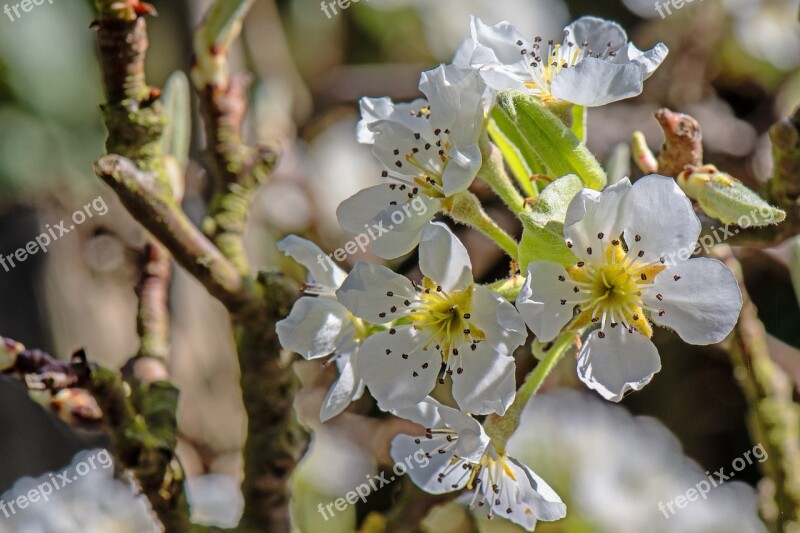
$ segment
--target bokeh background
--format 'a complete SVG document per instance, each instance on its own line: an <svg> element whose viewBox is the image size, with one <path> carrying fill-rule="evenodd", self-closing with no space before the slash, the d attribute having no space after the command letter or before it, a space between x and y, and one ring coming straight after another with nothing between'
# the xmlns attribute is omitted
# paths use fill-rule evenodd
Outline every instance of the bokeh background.
<svg viewBox="0 0 800 533"><path fill-rule="evenodd" d="M398 101L414 99L419 73L449 59L468 31L471 13L491 23L507 19L528 35L557 36L569 20L587 13L619 21L642 50L662 40L671 51L640 97L590 111L588 144L602 162L638 128L655 149L662 141L652 112L663 105L696 116L703 128L707 160L755 187L770 174L768 127L800 103L800 30L797 0L695 0L662 19L651 0L364 0L328 18L317 0L257 0L234 52L234 69L253 72L252 103L247 127L251 140L279 143L284 154L274 179L260 191L248 234L249 252L258 269L287 269L300 279L304 273L281 257L274 244L289 232L308 237L332 251L348 238L339 228L334 213L340 201L378 180L379 169L368 148L355 143L358 98L388 95ZM104 132L98 105L104 100L96 58L90 2L54 0L13 21L0 15L0 252L7 255L101 193L110 209L9 272L0 270L0 334L65 358L82 346L94 361L117 367L137 351L134 287L145 234L92 173L92 163L103 151ZM570 508L566 521L540 525L541 531L762 531L756 512L757 463L736 474L735 480L666 520L656 503L672 499L705 478L704 471L729 470L732 461L754 447L745 425L746 404L723 349L688 346L662 330L655 337L664 365L649 386L614 407L578 384L573 364L563 363L530 408L513 451L558 490ZM180 457L193 481L196 519L221 524L235 522L245 422L238 390L238 370L224 310L190 277L177 271L172 288L172 373L182 391ZM295 479L296 521L300 531L353 531L370 511L391 505L399 482L325 522L316 507L333 501L385 466L369 444L334 424L320 428L311 405L328 386L331 371L314 364L296 365L306 386L297 403L299 415L316 430L310 452ZM77 433L30 401L19 385L2 378L0 390L0 493L24 476L35 477L66 466L79 450L104 445L103 438L88 432ZM768 330L774 359L800 385L800 311L787 269L787 251L779 248L742 254L748 287ZM191 68L191 33L208 4L206 0L154 0L160 16L150 20L149 83L159 86L174 71ZM184 206L195 221L201 220L208 191L201 129L197 117ZM481 280L492 281L507 272L501 254L483 236L459 228ZM44 506L0 526L18 530L83 499L66 493L61 504ZM454 504L435 512L430 527L439 532L463 530L463 510ZM514 222L499 202L488 205L489 212L515 232ZM517 531L510 523L481 521L483 531ZM417 259L413 255L391 264L400 271L414 273ZM367 397L350 408L357 414L378 414ZM69 489L98 497L100 480ZM520 353L519 376L530 370L530 355ZM105 524L113 524L114 506L103 509Z"/></svg>

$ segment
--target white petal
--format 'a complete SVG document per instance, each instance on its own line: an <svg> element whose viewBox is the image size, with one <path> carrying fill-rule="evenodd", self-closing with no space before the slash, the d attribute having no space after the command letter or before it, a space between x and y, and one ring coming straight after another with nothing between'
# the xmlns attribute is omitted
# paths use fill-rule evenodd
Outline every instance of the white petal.
<svg viewBox="0 0 800 533"><path fill-rule="evenodd" d="M598 237L602 234L606 243L611 239L617 238L623 233L624 225L619 216L619 207L622 200L632 188L628 177L623 179L609 186L601 192L586 188L581 190L572 200L567 210L564 231L566 240L573 243L572 251L580 258L588 262L602 261L603 253L587 254L587 248L599 249L600 241Z"/></svg>
<svg viewBox="0 0 800 533"><path fill-rule="evenodd" d="M387 259L397 258L411 252L420 242L424 229L441 208L442 200L419 194L410 200L406 199L398 201L398 205L387 207L370 225L371 235L375 236L372 246L372 251L380 257Z"/></svg>
<svg viewBox="0 0 800 533"><path fill-rule="evenodd" d="M293 235L289 235L277 244L278 249L295 260L306 268L315 283L329 289L337 289L348 275L332 261L317 245L312 242Z"/></svg>
<svg viewBox="0 0 800 533"><path fill-rule="evenodd" d="M454 491L463 488L468 481L471 472L462 468L463 461L452 464L453 453L441 453L437 452L448 442L442 438L428 439L424 437L414 437L407 435L399 435L393 439L390 452L395 464L403 464L407 466L406 458L412 458L411 464L415 467L409 469L407 474L416 485L425 491L432 494L441 494ZM445 473L443 477L439 477L440 473ZM421 440L418 445L415 440ZM429 460L426 455L430 456Z"/></svg>
<svg viewBox="0 0 800 533"><path fill-rule="evenodd" d="M451 128L455 125L460 125L459 130L464 130L469 126L472 131L465 137L460 137L457 141L468 140L473 143L477 143L483 121L483 107L480 102L484 91L484 85L476 71L470 68L462 68L455 65L441 65L437 68L422 73L419 85L419 89L425 94L431 107L430 121L433 128L443 130ZM465 132L454 130L450 133L456 135L463 136Z"/></svg>
<svg viewBox="0 0 800 533"><path fill-rule="evenodd" d="M422 194L409 198L409 187L402 185L385 183L364 189L341 203L337 209L337 216L343 229L359 235L353 241L361 246L371 242L372 251L380 257L387 259L399 257L411 251L419 242L425 224L434 217L441 207L441 201Z"/></svg>
<svg viewBox="0 0 800 533"><path fill-rule="evenodd" d="M337 219L344 230L354 233L360 233L371 227L372 222L389 206L391 201L398 201L396 189L391 189L388 182L363 189L340 204L337 209Z"/></svg>
<svg viewBox="0 0 800 533"><path fill-rule="evenodd" d="M418 404L407 407L395 409L391 410L391 413L398 417L410 420L427 428L440 428L444 426L444 422L439 413L439 409L443 405L429 396Z"/></svg>
<svg viewBox="0 0 800 533"><path fill-rule="evenodd" d="M471 185L478 173L482 165L482 156L477 142L469 145L452 148L448 153L450 159L444 169L442 176L442 185L443 191L446 196L451 196L467 189Z"/></svg>
<svg viewBox="0 0 800 533"><path fill-rule="evenodd" d="M459 457L474 462L479 462L490 443L490 439L479 422L470 416L458 410L445 406L439 406L439 412L447 427L457 432L458 436L455 447L452 448L453 453Z"/></svg>
<svg viewBox="0 0 800 533"><path fill-rule="evenodd" d="M451 63L456 66L463 68L471 68L470 61L476 45L471 36L469 36L464 39L454 55Z"/></svg>
<svg viewBox="0 0 800 533"><path fill-rule="evenodd" d="M372 125L371 129L376 133L373 146L373 154L392 174L412 178L423 173L418 166L409 162L405 156L413 153L414 149L418 149L427 142L434 144L437 140L433 133L430 122L424 118L414 119L420 122L411 126L396 122L381 120ZM437 168L434 164L442 165L437 150L422 150L414 156L429 170ZM415 132L420 134L420 140L415 138Z"/></svg>
<svg viewBox="0 0 800 533"><path fill-rule="evenodd" d="M370 129L378 120L388 120L398 122L414 128L418 123L415 117L417 111L427 106L427 102L423 99L417 99L409 103L403 103L395 104L389 97L373 98L365 97L360 100L361 119L357 126L357 139L360 144L372 144L374 140L374 132Z"/></svg>
<svg viewBox="0 0 800 533"><path fill-rule="evenodd" d="M506 354L512 354L515 349L523 344L528 336L524 321L513 305L497 294L484 286L476 285L473 295L470 321L480 328L486 335L486 343Z"/></svg>
<svg viewBox="0 0 800 533"><path fill-rule="evenodd" d="M608 400L619 402L627 390L641 390L661 368L660 359L656 348L650 340L636 331L632 333L620 326L612 328L608 327L604 330L605 338L600 338L597 330L589 334L578 355L578 376L589 388L595 390Z"/></svg>
<svg viewBox="0 0 800 533"><path fill-rule="evenodd" d="M583 60L575 66L561 71L555 77L551 85L551 93L556 98L588 107L596 107L641 94L646 73L645 66L634 62L622 64L615 63L592 57Z"/></svg>
<svg viewBox="0 0 800 533"><path fill-rule="evenodd" d="M330 389L324 400L321 409L320 418L323 423L336 416L346 409L350 403L359 397L363 391L363 381L357 377L354 363L351 359L351 354L345 354L339 357L346 359L341 368L339 376Z"/></svg>
<svg viewBox="0 0 800 533"><path fill-rule="evenodd" d="M478 47L488 49L497 63L508 65L520 63L520 46L515 43L521 40L524 44L529 42L513 25L506 21L502 21L494 25L487 25L480 18L473 16L471 20L471 37ZM480 66L473 63L473 67Z"/></svg>
<svg viewBox="0 0 800 533"><path fill-rule="evenodd" d="M521 317L541 342L548 342L554 339L565 325L572 319L574 305L568 302L576 296L573 288L575 287L563 266L547 261L536 261L528 265L528 274L515 304ZM566 299L566 304L560 303Z"/></svg>
<svg viewBox="0 0 800 533"><path fill-rule="evenodd" d="M526 72L521 68L508 67L503 65L490 63L482 68L480 71L481 76L485 83L496 93L508 89L513 89L525 92L529 91L526 83L530 81L530 74ZM478 48L473 56L473 61L479 64L487 62L482 56L485 49Z"/></svg>
<svg viewBox="0 0 800 533"><path fill-rule="evenodd" d="M440 285L445 292L463 290L473 283L471 264L466 248L445 224L438 222L427 224L423 231L419 249L419 262L421 271L423 275Z"/></svg>
<svg viewBox="0 0 800 533"><path fill-rule="evenodd" d="M514 469L521 486L521 500L531 505L533 512L537 520L552 521L558 520L566 516L566 506L556 492L540 477L524 464L513 458L509 457L509 461L517 468L511 467ZM527 484L521 481L527 478Z"/></svg>
<svg viewBox="0 0 800 533"><path fill-rule="evenodd" d="M494 413L502 415L514 400L516 390L515 373L515 362L513 357L497 352L485 343L479 343L474 351L469 349L465 350L461 356L461 364L463 369L461 373L455 372L451 375L453 382L452 394L462 411L480 415Z"/></svg>
<svg viewBox="0 0 800 533"><path fill-rule="evenodd" d="M487 85L496 91L512 88L520 90L526 90L524 83L530 78L527 65L519 50L523 47L530 49L530 42L515 28L509 23L504 21L492 26L486 25L478 17L472 17L471 26L471 37L474 47L470 60L470 65L475 69L479 69L480 74ZM516 44L519 40L524 42L522 47Z"/></svg>
<svg viewBox="0 0 800 533"><path fill-rule="evenodd" d="M453 146L448 151L448 156L456 163L459 169L474 169L471 177L464 187L468 186L480 167L481 157L478 142L484 124L490 92L478 72L470 67L462 68L452 65L442 65L436 69L422 73L419 89L428 96L431 108L430 122L435 134L437 129L443 131L445 136L440 139ZM445 194L450 195L463 189L453 189L452 185L453 179L448 177L445 171L443 178Z"/></svg>
<svg viewBox="0 0 800 533"><path fill-rule="evenodd" d="M357 125L356 130L357 142L364 144L372 144L374 141L374 134L368 127L378 120L389 118L393 110L394 105L390 97L373 98L367 97L363 97L360 101L361 118Z"/></svg>
<svg viewBox="0 0 800 533"><path fill-rule="evenodd" d="M692 207L692 203L672 178L658 175L649 175L638 180L633 186L620 205L621 216L625 221L625 239L629 247L629 257L642 253L642 261L649 262L658 261L661 257L670 258L670 263L687 259L695 246L701 230L701 224ZM642 237L637 243L636 235Z"/></svg>
<svg viewBox="0 0 800 533"><path fill-rule="evenodd" d="M651 319L657 324L674 329L683 340L690 344L703 345L720 342L730 333L737 321L742 305L742 296L734 274L722 263L714 259L704 258L695 258L669 267L657 275L652 285L647 286L643 296L644 303L652 308L665 311L662 317L658 312L652 313ZM657 295L661 295L662 299L658 300Z"/></svg>
<svg viewBox="0 0 800 533"><path fill-rule="evenodd" d="M410 326L397 327L393 335L390 330L376 333L362 342L357 363L357 370L381 408L387 410L408 407L423 401L434 387L441 365L441 356L432 349L424 350L425 339Z"/></svg>
<svg viewBox="0 0 800 533"><path fill-rule="evenodd" d="M402 303L402 298L416 299L416 292L408 279L383 266L359 262L355 266L345 281L336 293L338 301L343 305L354 315L369 322L377 324L389 322L393 318L388 316L388 312L391 306L397 305L398 297ZM387 313L387 316L380 317L380 313ZM393 297L387 294L392 293Z"/></svg>
<svg viewBox="0 0 800 533"><path fill-rule="evenodd" d="M349 313L340 303L330 298L305 296L296 301L287 319L277 322L276 328L280 343L286 349L299 354L306 359L313 359L325 356L333 353L346 330L351 324Z"/></svg>
<svg viewBox="0 0 800 533"><path fill-rule="evenodd" d="M426 221L419 228L414 228L409 231L391 230L372 243L372 252L379 257L386 259L392 259L404 256L414 250L420 242L425 225Z"/></svg>
<svg viewBox="0 0 800 533"><path fill-rule="evenodd" d="M643 66L645 73L646 80L661 64L668 54L668 47L662 43L658 43L655 47L648 51L644 52L640 50L630 42L628 45L619 51L616 57L610 60L616 62L633 61Z"/></svg>
<svg viewBox="0 0 800 533"><path fill-rule="evenodd" d="M583 47L581 43L587 42L587 48L595 54L618 50L626 45L628 40L626 33L620 25L614 22L591 16L584 16L570 23L565 29L564 43L572 42ZM607 43L611 43L610 48Z"/></svg>

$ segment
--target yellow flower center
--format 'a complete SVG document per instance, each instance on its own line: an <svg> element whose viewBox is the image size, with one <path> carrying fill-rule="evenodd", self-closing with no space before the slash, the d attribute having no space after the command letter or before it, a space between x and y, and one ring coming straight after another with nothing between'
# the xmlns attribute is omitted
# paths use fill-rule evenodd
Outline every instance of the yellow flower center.
<svg viewBox="0 0 800 533"><path fill-rule="evenodd" d="M430 334L430 339L426 345L425 350L433 343L442 356L445 363L451 354L457 356L459 347L470 344L475 347L475 342L485 339L485 334L471 321L472 299L475 285L470 285L465 290L446 292L428 278L424 278L421 292L416 306L408 317L418 331L423 331Z"/></svg>
<svg viewBox="0 0 800 533"><path fill-rule="evenodd" d="M652 336L652 328L644 313L641 296L643 286L652 283L656 275L666 267L662 264L643 263L629 257L617 240L612 245L605 250L603 263L599 265L580 262L568 270L569 277L576 283L575 291L581 295L578 304L580 311L572 326L574 328L582 327L593 323L601 322L603 327L609 322L612 328L619 324L630 329L634 328L647 337ZM604 336L601 330L599 336Z"/></svg>

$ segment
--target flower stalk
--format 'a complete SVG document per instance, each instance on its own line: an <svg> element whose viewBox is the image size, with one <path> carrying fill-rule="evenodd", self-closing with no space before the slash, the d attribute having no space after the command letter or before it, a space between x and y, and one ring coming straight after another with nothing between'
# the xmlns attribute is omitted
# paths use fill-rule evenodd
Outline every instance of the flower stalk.
<svg viewBox="0 0 800 533"><path fill-rule="evenodd" d="M501 199L514 214L518 214L527 212L526 204L525 200L513 184L506 171L503 156L500 150L489 139L488 134L485 130L480 137L480 147L483 158L483 163L479 172L478 176L489 184L492 189Z"/></svg>
<svg viewBox="0 0 800 533"><path fill-rule="evenodd" d="M454 196L448 204L444 207L448 215L455 221L480 231L491 239L513 259L517 261L518 253L518 243L506 232L486 213L477 197L469 191L465 191Z"/></svg>
<svg viewBox="0 0 800 533"><path fill-rule="evenodd" d="M527 377L524 383L517 392L515 400L503 416L491 415L483 427L491 439L493 445L499 450L504 450L507 442L519 427L522 413L530 400L537 392L545 380L574 344L579 342L578 336L573 332L566 331L555 341L536 367Z"/></svg>

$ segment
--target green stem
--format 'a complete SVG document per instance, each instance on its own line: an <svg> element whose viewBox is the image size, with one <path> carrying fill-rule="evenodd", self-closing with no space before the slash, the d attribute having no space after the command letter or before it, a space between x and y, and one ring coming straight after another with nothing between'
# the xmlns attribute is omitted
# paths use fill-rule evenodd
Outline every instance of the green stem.
<svg viewBox="0 0 800 533"><path fill-rule="evenodd" d="M497 224L484 210L478 198L472 193L467 190L450 197L445 205L444 210L454 221L474 228L482 232L492 240L516 261L518 257L518 242L501 228Z"/></svg>
<svg viewBox="0 0 800 533"><path fill-rule="evenodd" d="M505 163L500 149L489 140L488 132L484 131L481 136L480 143L481 152L483 157L483 164L477 176L488 183L492 189L508 207L513 213L517 214L529 212L526 206L525 200L516 188L509 177L505 169Z"/></svg>
<svg viewBox="0 0 800 533"><path fill-rule="evenodd" d="M535 394L558 363L566 354L572 346L576 339L576 334L572 332L565 332L555 342L550 349L545 353L544 357L536 367L528 376L525 382L516 394L515 400L503 416L491 415L485 424L485 429L495 447L500 451L504 450L506 442L512 436L519 426L522 413L529 401Z"/></svg>

